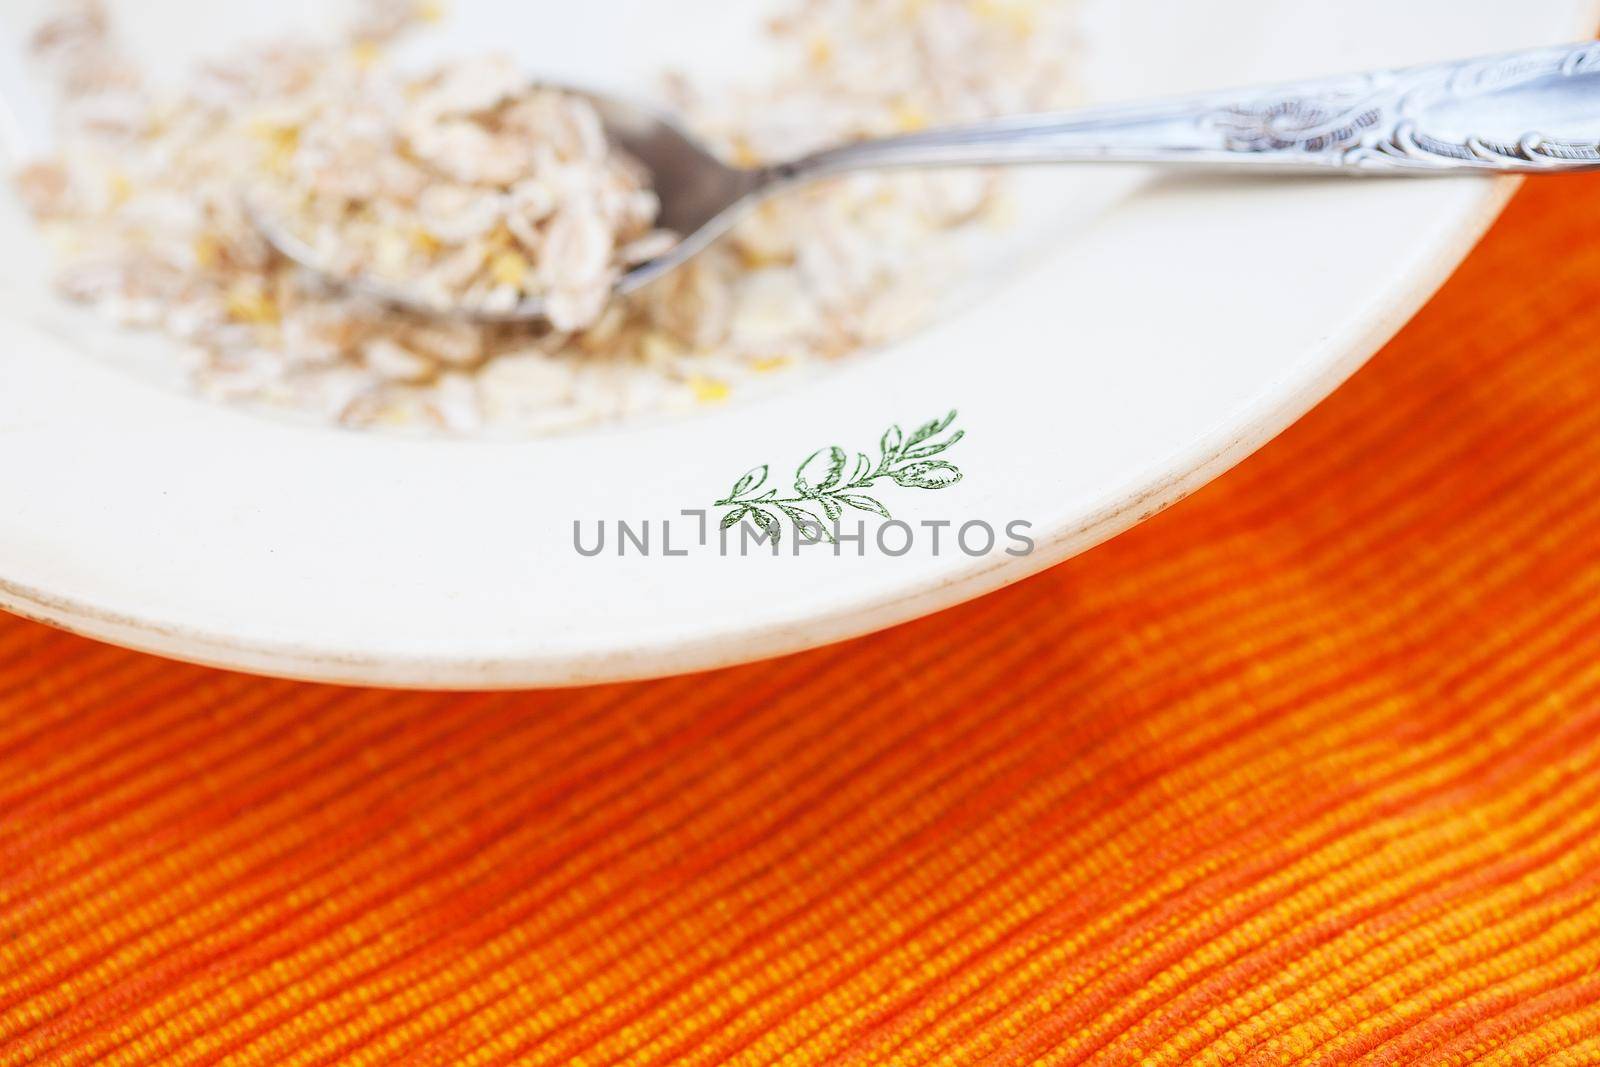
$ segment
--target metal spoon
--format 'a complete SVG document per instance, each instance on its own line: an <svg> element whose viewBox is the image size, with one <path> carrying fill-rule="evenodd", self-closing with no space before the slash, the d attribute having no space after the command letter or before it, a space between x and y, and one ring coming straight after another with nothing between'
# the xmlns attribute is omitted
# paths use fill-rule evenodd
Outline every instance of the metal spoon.
<svg viewBox="0 0 1600 1067"><path fill-rule="evenodd" d="M855 171L895 168L1095 162L1154 164L1286 174L1560 173L1600 168L1600 43L1534 49L1487 58L1136 104L1008 118L846 145L775 165L749 169L727 165L670 120L642 106L609 95L571 90L594 104L611 139L648 169L662 206L658 225L683 236L670 251L623 274L614 291L627 294L677 268L721 236L760 200L806 183ZM489 312L466 306L440 307L401 287L372 278L337 278L309 247L259 208L252 213L264 236L286 257L334 282L422 314L499 322L543 319L543 301L533 296L509 311Z"/></svg>

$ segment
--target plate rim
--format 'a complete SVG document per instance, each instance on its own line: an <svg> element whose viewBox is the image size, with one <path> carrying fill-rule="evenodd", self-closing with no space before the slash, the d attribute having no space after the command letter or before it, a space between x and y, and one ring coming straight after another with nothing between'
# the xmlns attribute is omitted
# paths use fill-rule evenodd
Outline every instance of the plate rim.
<svg viewBox="0 0 1600 1067"><path fill-rule="evenodd" d="M840 602L801 624L774 622L740 630L736 652L721 632L637 650L622 664L611 651L588 656L459 658L415 656L400 658L329 652L287 643L230 640L187 627L138 619L0 576L0 606L10 613L78 635L185 662L300 681L408 689L505 690L572 687L638 681L710 671L813 650L898 626L979 598L1044 572L1113 538L1182 501L1259 450L1326 399L1382 348L1446 282L1493 224L1523 181L1522 177L1466 178L1484 188L1409 285L1393 291L1385 305L1373 313L1359 336L1325 365L1323 373L1233 422L1222 425L1169 457L1167 467L1078 524L1038 533L1036 551L1024 558L979 559L958 575L917 582L890 599L870 603Z"/></svg>

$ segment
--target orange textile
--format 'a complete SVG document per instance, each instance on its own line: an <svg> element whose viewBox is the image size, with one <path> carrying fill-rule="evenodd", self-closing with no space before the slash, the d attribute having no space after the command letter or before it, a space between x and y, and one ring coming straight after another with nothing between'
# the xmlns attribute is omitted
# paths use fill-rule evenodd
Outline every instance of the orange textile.
<svg viewBox="0 0 1600 1067"><path fill-rule="evenodd" d="M324 1064L408 1061L457 1064L1600 1063L1600 177L1533 184L1442 295L1350 385L1272 446L1196 497L1109 545L1010 590L883 635L769 664L650 684L510 695L395 694L284 683L166 663L10 619L0 632L0 1062Z"/></svg>

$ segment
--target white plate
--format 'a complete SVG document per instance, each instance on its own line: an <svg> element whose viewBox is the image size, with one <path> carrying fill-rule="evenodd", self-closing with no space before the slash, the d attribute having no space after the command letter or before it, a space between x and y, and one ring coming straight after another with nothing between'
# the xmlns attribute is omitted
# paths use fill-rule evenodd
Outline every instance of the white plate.
<svg viewBox="0 0 1600 1067"><path fill-rule="evenodd" d="M1437 287L1504 203L1510 183L1470 181L1143 182L1056 172L1029 235L1031 252L997 278L990 296L913 341L762 398L698 416L522 443L405 440L309 427L210 405L128 370L118 344L48 300L43 253L11 202L0 213L0 602L11 610L125 645L201 662L305 678L417 686L482 687L570 684L687 672L785 653L885 627L993 590L1082 551L1185 496L1275 435L1350 375ZM1426 61L1585 37L1594 20L1594 0L1095 0L1093 79L1106 96L1129 96ZM949 455L966 477L938 494L891 488L882 496L908 523L1029 520L1038 551L1024 558L934 550L924 535L908 555L723 556L713 549L662 557L659 522L718 500L744 470L767 462L780 480L820 446L872 449L890 422L917 423L954 407L969 435ZM453 43L520 41L529 66L575 81L637 87L665 59L728 66L754 9L739 0L694 0L703 11L648 1L481 3L462 3ZM283 20L315 17L312 0L266 5L140 0L134 31L150 57L176 58ZM655 520L656 554L584 558L573 549L573 524L603 520ZM0 5L1 30L14 42L32 3Z"/></svg>

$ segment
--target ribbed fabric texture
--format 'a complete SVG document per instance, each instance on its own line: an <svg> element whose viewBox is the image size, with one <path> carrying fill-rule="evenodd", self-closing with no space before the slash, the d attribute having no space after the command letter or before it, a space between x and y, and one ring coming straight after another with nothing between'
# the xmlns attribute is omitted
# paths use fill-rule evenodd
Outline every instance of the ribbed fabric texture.
<svg viewBox="0 0 1600 1067"><path fill-rule="evenodd" d="M1532 184L1445 292L1353 383L1280 440L1200 495L1108 546L1003 593L877 637L764 665L651 684L526 695L409 695L278 683L165 663L9 619L0 628L0 1063L897 1064L1580 1064L1600 1059L1600 179Z"/></svg>

